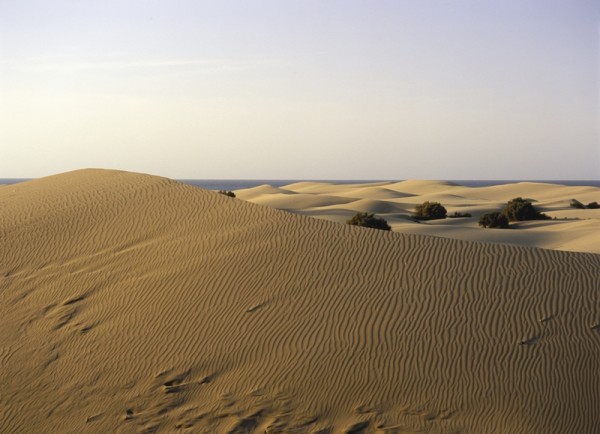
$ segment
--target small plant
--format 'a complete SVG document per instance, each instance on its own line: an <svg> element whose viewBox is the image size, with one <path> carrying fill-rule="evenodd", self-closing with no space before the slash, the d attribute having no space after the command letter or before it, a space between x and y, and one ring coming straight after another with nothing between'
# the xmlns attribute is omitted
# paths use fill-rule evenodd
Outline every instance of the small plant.
<svg viewBox="0 0 600 434"><path fill-rule="evenodd" d="M377 229L384 230L391 230L391 228L388 224L386 220L382 218L375 217L373 213L358 213L346 222L347 224Z"/></svg>
<svg viewBox="0 0 600 434"><path fill-rule="evenodd" d="M531 202L520 197L517 197L508 202L502 213L511 221L540 220L550 219L550 217L535 210Z"/></svg>
<svg viewBox="0 0 600 434"><path fill-rule="evenodd" d="M493 212L491 213L487 213L480 216L478 224L482 227L487 228L509 228L509 221L507 217L503 214L499 212Z"/></svg>
<svg viewBox="0 0 600 434"><path fill-rule="evenodd" d="M570 207L578 209L583 209L586 207L581 202L575 199L571 199L570 203Z"/></svg>
<svg viewBox="0 0 600 434"><path fill-rule="evenodd" d="M455 212L454 213L447 216L449 218L464 218L471 217L473 216L469 213L465 213Z"/></svg>
<svg viewBox="0 0 600 434"><path fill-rule="evenodd" d="M424 220L445 219L447 214L447 210L440 203L436 202L431 202L427 201L422 204L415 207L415 211L414 218L420 220Z"/></svg>
<svg viewBox="0 0 600 434"><path fill-rule="evenodd" d="M218 193L222 194L229 197L234 198L236 197L235 193L233 191L219 190Z"/></svg>
<svg viewBox="0 0 600 434"><path fill-rule="evenodd" d="M591 202L586 205L575 199L571 199L570 204L571 208L582 209L596 209L600 208L600 206L597 201Z"/></svg>

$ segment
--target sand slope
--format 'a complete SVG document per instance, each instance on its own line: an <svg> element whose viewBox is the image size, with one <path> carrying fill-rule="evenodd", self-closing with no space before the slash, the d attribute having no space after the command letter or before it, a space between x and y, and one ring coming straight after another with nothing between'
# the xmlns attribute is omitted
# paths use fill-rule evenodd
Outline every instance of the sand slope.
<svg viewBox="0 0 600 434"><path fill-rule="evenodd" d="M600 209L574 209L569 206L570 200L575 198L586 204L593 201L600 202L600 188L584 186L567 186L556 184L524 182L488 187L467 187L449 182L437 181L409 180L400 182L382 182L362 184L338 184L314 182L295 183L284 187L285 197L263 186L237 191L239 197L245 200L318 218L343 223L358 212L370 212L386 219L394 231L474 241L494 242L561 250L600 253ZM537 208L555 219L542 222L513 224L515 230L484 230L477 225L480 214L500 210L514 197L522 197L532 200ZM449 212L470 213L473 217L429 222L415 222L410 219L416 205L427 201L441 202Z"/></svg>
<svg viewBox="0 0 600 434"><path fill-rule="evenodd" d="M600 303L599 295L600 255L546 250L386 232L342 225L264 207L153 176L114 171L84 170L0 188L0 433L62 432L337 433L597 433L600 421Z"/></svg>

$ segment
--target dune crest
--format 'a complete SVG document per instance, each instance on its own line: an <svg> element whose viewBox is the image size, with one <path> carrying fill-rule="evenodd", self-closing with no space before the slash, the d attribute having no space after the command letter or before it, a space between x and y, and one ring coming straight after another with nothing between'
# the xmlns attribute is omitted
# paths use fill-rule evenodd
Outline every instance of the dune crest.
<svg viewBox="0 0 600 434"><path fill-rule="evenodd" d="M321 219L344 223L358 212L374 213L387 220L394 231L451 238L463 240L501 243L560 250L600 253L600 209L575 209L570 207L570 201L575 198L586 204L595 201L600 203L600 188L585 186L566 186L557 184L524 182L486 187L467 187L444 181L409 180L400 182L381 182L361 184L340 184L311 182L295 183L284 187L287 193L284 198L262 187L239 190L239 197L248 201L291 211ZM478 217L487 212L500 211L508 201L518 196L533 200L533 204L554 219L545 221L516 223L512 231L484 230L478 227ZM454 213L471 214L469 218L439 220L426 223L411 221L415 206L427 201L439 202L446 207L450 215Z"/></svg>
<svg viewBox="0 0 600 434"><path fill-rule="evenodd" d="M154 176L106 170L83 170L0 188L0 385L0 432L144 432L305 433L484 433L545 434L549 432L597 433L600 410L600 314L597 295L600 255L547 250L387 232L348 226L276 210Z"/></svg>

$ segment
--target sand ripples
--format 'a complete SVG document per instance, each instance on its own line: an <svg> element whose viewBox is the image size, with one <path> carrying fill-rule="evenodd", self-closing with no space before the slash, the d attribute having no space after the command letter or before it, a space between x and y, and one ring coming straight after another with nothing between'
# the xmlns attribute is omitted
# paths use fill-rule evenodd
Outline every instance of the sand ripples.
<svg viewBox="0 0 600 434"><path fill-rule="evenodd" d="M240 201L156 177L108 171L81 171L24 184L14 193L0 189L1 225L0 299L2 304L0 352L2 386L0 431L169 432L184 428L197 432L351 432L514 433L597 432L600 410L600 338L598 292L600 255L559 252L389 233L315 220Z"/></svg>

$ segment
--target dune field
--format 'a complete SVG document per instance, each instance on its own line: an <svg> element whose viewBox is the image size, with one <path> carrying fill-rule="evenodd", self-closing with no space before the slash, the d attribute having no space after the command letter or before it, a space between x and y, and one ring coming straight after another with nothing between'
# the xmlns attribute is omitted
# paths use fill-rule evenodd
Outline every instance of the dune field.
<svg viewBox="0 0 600 434"><path fill-rule="evenodd" d="M529 184L472 189L438 182L412 181L359 186L301 183L277 189L266 186L238 192L239 200L156 176L109 170L87 169L0 187L0 433L324 433L535 434L560 433L598 434L600 422L600 254L559 250L598 251L598 210L571 210L564 199L574 197L583 202L599 200L598 189ZM516 196L530 197L550 216L591 219L527 222L512 230L479 229L475 218L418 224L406 219L416 203L439 199L450 211L480 213ZM394 233L339 224L358 210L378 213L392 224Z"/></svg>
<svg viewBox="0 0 600 434"><path fill-rule="evenodd" d="M570 199L576 199L583 203L600 202L600 188L587 186L566 186L558 184L523 182L487 187L466 187L449 182L411 180L399 182L384 182L360 184L336 184L320 182L302 182L276 188L267 185L236 191L237 197L248 201L336 222L343 223L358 212L369 212L386 219L394 231L476 241L494 242L561 250L600 253L600 209L577 209L570 207ZM480 214L501 210L508 201L517 197L522 197L531 201L537 209L550 216L552 220L514 223L511 230L484 230L477 225ZM469 213L473 217L420 222L411 219L415 206L426 201L438 202L448 209L448 214L459 213Z"/></svg>

